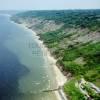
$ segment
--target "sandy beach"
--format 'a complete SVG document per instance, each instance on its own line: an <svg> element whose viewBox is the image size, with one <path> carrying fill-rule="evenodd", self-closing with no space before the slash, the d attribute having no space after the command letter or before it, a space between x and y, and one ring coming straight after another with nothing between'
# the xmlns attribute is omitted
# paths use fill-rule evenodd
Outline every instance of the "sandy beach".
<svg viewBox="0 0 100 100"><path fill-rule="evenodd" d="M50 53L48 49L44 44L42 40L39 40L39 36L36 34L37 33L27 27L25 24L16 24L19 25L24 28L33 33L35 37L35 41L37 41L37 42L41 48L43 52L43 56L45 60L48 59L49 63L53 66L51 66L55 74L56 82L58 88L63 86L67 80L67 79L56 65L56 61L57 61ZM63 93L63 89L59 89L61 90L55 91L54 92L58 100L67 100L67 99L64 92ZM14 23L13 20L12 22Z"/></svg>
<svg viewBox="0 0 100 100"><path fill-rule="evenodd" d="M58 88L61 87L66 83L67 79L62 73L58 67L56 65L56 61L58 60L54 59L54 58L50 53L48 49L43 43L43 41L39 40L39 36L37 36L35 32L33 33L36 35L37 39L36 39L40 46L43 52L44 58L44 59L48 59L48 60L50 63L53 70L55 74L56 79L56 83ZM57 97L58 100L67 100L67 99L62 89L58 91L55 91L55 93Z"/></svg>

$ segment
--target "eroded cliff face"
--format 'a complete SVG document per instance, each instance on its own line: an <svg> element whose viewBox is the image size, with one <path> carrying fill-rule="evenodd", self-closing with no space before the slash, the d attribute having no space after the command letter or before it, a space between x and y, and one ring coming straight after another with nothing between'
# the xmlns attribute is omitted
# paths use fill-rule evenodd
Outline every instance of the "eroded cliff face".
<svg viewBox="0 0 100 100"><path fill-rule="evenodd" d="M61 40L59 45L63 46L62 47L67 44L67 45L72 44L74 44L78 42L81 43L86 43L91 41L94 42L99 42L100 40L100 32L95 31L91 31L87 28L81 29L83 28L67 28L67 27L63 29L62 28L64 25L64 23L63 22L58 24L53 20L47 20L40 18L42 19L38 18L18 18L17 21L18 19L18 23L23 24L27 27L33 30L34 32L35 30L37 34L46 34L47 32L51 32L60 30L61 28L61 33L60 34L64 35L64 38Z"/></svg>
<svg viewBox="0 0 100 100"><path fill-rule="evenodd" d="M22 19L24 18L19 18L18 21L18 23L23 24L29 28L35 31L36 31L37 34L43 34L47 32L53 31L57 31L56 30L61 28L63 26L63 22L62 24L56 24L55 21L51 20L40 19L38 18L28 18Z"/></svg>
<svg viewBox="0 0 100 100"><path fill-rule="evenodd" d="M65 75L68 75L69 72L73 74L72 75L76 76L77 75L83 75L87 80L92 81L96 84L100 83L99 82L99 77L98 72L99 74L98 68L100 68L99 64L100 56L99 58L100 52L100 29L98 28L100 24L100 14L95 15L91 14L83 14L84 12L80 14L82 14L82 15L75 13L75 15L72 14L69 16L70 15L66 15L64 20L62 16L61 16L59 20L63 20L62 21L57 22L58 18L57 20L53 19L54 18L48 19L45 17L43 18L39 16L40 17L14 17L14 19L13 20L18 23L23 24L27 27L31 29L37 33L37 35L39 35L41 40L43 40L45 44L49 49L51 53L58 61L57 60L58 67L60 64L60 69L63 71ZM83 16L85 16L84 19L85 20L82 20ZM72 16L72 20L68 18ZM64 22L65 19L69 19L68 20ZM94 78L91 76L95 76ZM76 16L75 18L73 17ZM78 25L76 24L79 23ZM61 13L60 11L59 13ZM76 23L75 21L76 19ZM82 22L82 26L81 24ZM86 26L85 24L86 22ZM87 19L89 20L86 20ZM87 74L88 73L90 74Z"/></svg>

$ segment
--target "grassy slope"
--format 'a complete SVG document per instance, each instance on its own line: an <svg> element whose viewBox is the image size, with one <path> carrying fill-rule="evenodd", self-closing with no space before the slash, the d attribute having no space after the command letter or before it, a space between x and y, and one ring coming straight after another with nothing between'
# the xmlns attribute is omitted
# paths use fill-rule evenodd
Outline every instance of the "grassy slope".
<svg viewBox="0 0 100 100"><path fill-rule="evenodd" d="M68 96L70 100L85 100L85 99L82 93L81 94L79 90L76 86L75 88L75 84L76 80L74 79L73 79L70 81L66 84L65 83L64 89L65 93L69 95L70 96Z"/></svg>

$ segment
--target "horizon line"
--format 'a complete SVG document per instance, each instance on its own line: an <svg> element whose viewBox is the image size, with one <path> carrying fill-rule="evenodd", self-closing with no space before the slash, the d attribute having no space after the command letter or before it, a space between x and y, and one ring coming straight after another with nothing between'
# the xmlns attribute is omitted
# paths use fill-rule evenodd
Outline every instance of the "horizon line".
<svg viewBox="0 0 100 100"><path fill-rule="evenodd" d="M72 8L68 8L70 9L0 9L0 11L44 11L57 10L100 10L100 8L74 8L76 9Z"/></svg>

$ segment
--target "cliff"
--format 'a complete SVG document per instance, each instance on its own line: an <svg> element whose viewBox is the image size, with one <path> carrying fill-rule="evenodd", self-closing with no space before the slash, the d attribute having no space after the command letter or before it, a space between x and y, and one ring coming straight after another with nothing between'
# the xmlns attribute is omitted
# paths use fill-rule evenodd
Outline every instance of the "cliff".
<svg viewBox="0 0 100 100"><path fill-rule="evenodd" d="M63 73L68 77L73 77L72 83L74 78L75 81L78 78L83 77L88 81L92 82L98 86L100 86L100 74L99 76L100 70L100 10L64 10L60 11L31 11L18 14L12 17L13 18L11 19L20 24L24 24L25 25L29 28L35 31L39 35L41 40L43 40L45 44L49 49L51 53L57 60L57 64ZM73 96L72 92L68 90L67 83L65 86L65 92L66 92L71 96ZM79 99L80 97L81 99L81 94L75 97ZM78 94L76 93L75 93L76 95Z"/></svg>

